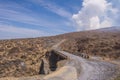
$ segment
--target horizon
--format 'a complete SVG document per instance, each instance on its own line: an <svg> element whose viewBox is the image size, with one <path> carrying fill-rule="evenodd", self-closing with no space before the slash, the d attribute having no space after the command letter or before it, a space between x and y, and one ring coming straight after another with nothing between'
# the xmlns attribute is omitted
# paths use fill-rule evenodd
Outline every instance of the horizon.
<svg viewBox="0 0 120 80"><path fill-rule="evenodd" d="M109 30L110 28L110 32L112 30L118 29L116 30L120 29L120 27L118 26L112 26L114 27L109 27L97 29L88 30L78 31L68 32L54 35L43 36L33 37L29 37L25 38L27 37L23 38L25 37L17 38L12 38L0 39L1 40L13 40L26 39L33 39L38 38L51 37L57 36L69 33L80 32L92 31L101 30L105 30L105 29Z"/></svg>
<svg viewBox="0 0 120 80"><path fill-rule="evenodd" d="M47 0L4 0L0 0L0 40L9 39L34 38L38 37L51 36L72 32L80 31L93 30L98 29L105 28L117 25L120 25L119 23L120 19L119 20L120 14L120 10L119 12L120 7L119 5L120 1L108 0L94 0L96 1L88 0L71 0L67 1L63 0L51 0L53 1Z"/></svg>

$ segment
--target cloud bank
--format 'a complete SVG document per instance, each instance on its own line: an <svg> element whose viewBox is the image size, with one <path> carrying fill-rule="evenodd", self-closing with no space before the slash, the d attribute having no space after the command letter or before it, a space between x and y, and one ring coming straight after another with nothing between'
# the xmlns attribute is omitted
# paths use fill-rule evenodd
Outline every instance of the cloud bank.
<svg viewBox="0 0 120 80"><path fill-rule="evenodd" d="M0 39L5 39L18 38L24 38L33 37L31 38L35 37L44 36L49 35L44 32L39 30L26 28L18 27L10 25L2 24L0 24Z"/></svg>
<svg viewBox="0 0 120 80"><path fill-rule="evenodd" d="M113 16L114 16L118 13L118 9L113 7L113 4L112 3L107 1L108 0L83 0L82 7L80 11L76 14L73 14L72 19L75 21L77 28L78 31L83 30L99 29L100 28L110 27L114 25L114 20Z"/></svg>

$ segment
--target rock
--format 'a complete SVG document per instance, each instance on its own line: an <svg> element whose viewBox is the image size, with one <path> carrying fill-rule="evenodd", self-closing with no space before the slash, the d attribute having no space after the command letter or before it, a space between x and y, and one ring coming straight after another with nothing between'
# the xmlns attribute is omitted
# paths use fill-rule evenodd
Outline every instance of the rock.
<svg viewBox="0 0 120 80"><path fill-rule="evenodd" d="M50 73L49 64L49 62L44 58L42 58L40 68L39 74L45 74L46 75Z"/></svg>

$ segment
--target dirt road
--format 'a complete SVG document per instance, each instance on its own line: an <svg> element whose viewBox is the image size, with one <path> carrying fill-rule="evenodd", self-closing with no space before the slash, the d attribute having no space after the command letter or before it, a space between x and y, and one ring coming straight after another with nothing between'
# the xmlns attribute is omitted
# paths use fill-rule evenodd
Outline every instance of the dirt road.
<svg viewBox="0 0 120 80"><path fill-rule="evenodd" d="M53 48L58 52L61 54L62 54L66 55L69 59L65 65L65 66L60 69L60 70L54 72L54 73L48 75L43 79L50 80L111 80L116 74L118 70L117 65L113 64L109 62L102 61L96 60L88 60L78 56L73 55L70 53L63 51L62 51L58 48L57 48L64 40L54 46Z"/></svg>
<svg viewBox="0 0 120 80"><path fill-rule="evenodd" d="M117 65L107 62L93 60L91 61L92 60L87 60L77 56L71 54L63 51L58 51L67 56L69 56L70 60L70 61L68 61L69 62L65 64L71 66L75 67L78 72L76 73L79 74L78 76L78 80L108 80L112 79L115 75L117 71ZM72 61L71 63L71 59ZM79 73L80 71L80 74Z"/></svg>

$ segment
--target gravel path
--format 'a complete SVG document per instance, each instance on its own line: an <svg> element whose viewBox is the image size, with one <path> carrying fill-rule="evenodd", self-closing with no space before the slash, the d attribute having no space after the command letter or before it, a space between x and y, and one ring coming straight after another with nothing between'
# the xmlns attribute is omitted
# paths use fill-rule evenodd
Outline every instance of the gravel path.
<svg viewBox="0 0 120 80"><path fill-rule="evenodd" d="M68 57L69 58L67 62L64 67L69 66L69 68L63 69L63 71L65 71L66 72L62 72L61 73L62 69L62 68L54 73L51 74L53 75L49 74L47 77L46 75L47 79L47 80L51 80L56 77L57 77L56 80L59 80L59 77L63 79L61 80L111 80L114 76L115 78L115 76L118 71L117 65L113 64L112 63L98 60L88 60L78 56L73 55L70 53L63 51L61 51L58 47L61 43L65 41L64 39L63 41L62 41L54 46L53 45L54 50L55 50L61 54L62 54ZM73 79L73 76L70 76L66 74L74 75L78 75L76 76L78 77ZM73 70L74 67L77 70ZM58 73L60 74L57 74Z"/></svg>
<svg viewBox="0 0 120 80"><path fill-rule="evenodd" d="M72 66L76 68L78 72L76 73L80 75L78 75L78 80L109 80L113 78L115 76L118 69L117 70L117 65L107 62L101 61L92 60L91 62L91 60L87 60L77 56L71 54L63 51L58 51L67 56L69 56L70 60L70 61L68 61L69 62L65 64L71 66ZM71 63L71 59L72 61Z"/></svg>

